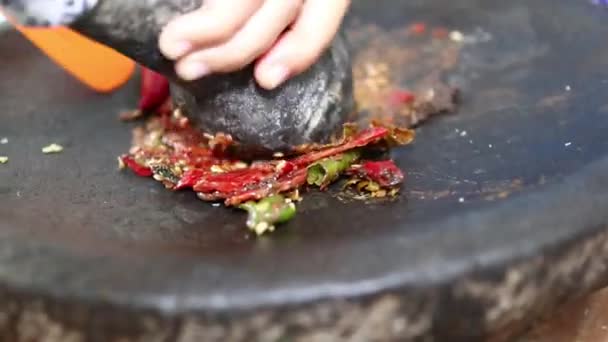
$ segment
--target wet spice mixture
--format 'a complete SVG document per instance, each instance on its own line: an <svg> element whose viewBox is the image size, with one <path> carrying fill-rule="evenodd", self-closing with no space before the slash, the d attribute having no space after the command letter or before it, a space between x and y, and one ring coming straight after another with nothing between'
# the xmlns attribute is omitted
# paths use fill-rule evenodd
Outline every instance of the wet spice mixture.
<svg viewBox="0 0 608 342"><path fill-rule="evenodd" d="M353 115L351 124L345 125L343 134L326 146L304 146L295 157L285 158L278 156L271 160L244 162L230 157L231 137L220 134L214 136L202 133L200 128L193 126L179 108L172 109L167 81L152 71L142 70L142 92L138 110L120 115L125 120L137 119L144 113L153 113L144 126L136 128L133 133L133 143L129 153L119 157L120 168L128 168L140 176L153 178L171 190L192 189L202 201L221 201L227 206L243 209L248 213L247 227L258 235L274 231L276 225L290 220L296 213L296 202L301 201L301 192L313 188L323 190L344 178L343 188L355 193L358 199L397 197L405 178L404 173L386 154L389 149L409 144L414 140L414 132L410 129L433 115L454 111L457 91L442 82L443 76L457 64L459 45L448 38L447 30L436 28L428 31L421 23L401 29L389 32L374 26L368 26L351 31L351 41L361 49L355 54L354 72L355 78L355 95L359 110Z"/></svg>

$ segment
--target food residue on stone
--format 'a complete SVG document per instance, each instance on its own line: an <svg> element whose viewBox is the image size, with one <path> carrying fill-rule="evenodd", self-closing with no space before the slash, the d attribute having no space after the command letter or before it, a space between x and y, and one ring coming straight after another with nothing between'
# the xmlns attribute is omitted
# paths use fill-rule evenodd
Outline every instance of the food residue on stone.
<svg viewBox="0 0 608 342"><path fill-rule="evenodd" d="M171 190L192 189L200 199L213 202L222 201L226 205L240 208L249 212L248 227L257 234L273 231L275 225L290 219L295 212L295 202L300 196L293 191L315 187L323 190L347 174L358 180L372 182L376 185L373 189L362 187L358 189L360 193L376 197L396 195L405 176L391 160L371 161L367 156L374 156L392 147L410 143L413 139L413 131L383 126L377 124L359 128L351 125L345 127L343 137L329 145L309 147L298 155L285 159L261 160L248 163L233 159L229 153L231 141L203 134L175 109L173 114L150 118L145 126L134 129L133 146L129 152L119 158L119 166L128 168L140 176L153 178Z"/></svg>
<svg viewBox="0 0 608 342"><path fill-rule="evenodd" d="M46 154L50 154L59 153L63 151L63 147L61 145L54 143L51 144L46 146L42 148L42 153Z"/></svg>
<svg viewBox="0 0 608 342"><path fill-rule="evenodd" d="M0 164L4 164L8 163L9 159L7 156L0 156Z"/></svg>

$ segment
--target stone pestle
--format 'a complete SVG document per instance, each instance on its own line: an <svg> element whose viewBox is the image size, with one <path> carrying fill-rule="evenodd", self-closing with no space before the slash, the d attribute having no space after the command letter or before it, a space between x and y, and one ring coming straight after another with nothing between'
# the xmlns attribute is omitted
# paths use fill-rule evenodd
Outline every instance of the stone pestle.
<svg viewBox="0 0 608 342"><path fill-rule="evenodd" d="M312 68L272 91L263 90L254 81L252 65L234 73L211 75L196 81L186 82L176 76L173 63L162 56L158 48L158 37L163 27L176 16L200 8L203 0L1 0L3 9L28 26L44 26L63 25L68 26L88 37L117 50L141 64L166 76L170 80L173 99L177 105L207 133L227 133L240 143L240 152L252 155L267 155L277 152L290 154L296 146L312 143L324 143L339 132L354 107L351 58L343 34L339 34L327 51Z"/></svg>

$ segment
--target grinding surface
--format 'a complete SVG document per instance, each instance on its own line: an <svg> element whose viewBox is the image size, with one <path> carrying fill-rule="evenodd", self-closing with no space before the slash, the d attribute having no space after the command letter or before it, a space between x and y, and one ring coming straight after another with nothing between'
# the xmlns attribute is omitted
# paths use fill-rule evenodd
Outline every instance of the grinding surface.
<svg viewBox="0 0 608 342"><path fill-rule="evenodd" d="M420 128L414 144L393 152L397 163L409 173L403 196L393 203L343 203L330 194L309 193L296 219L269 238L253 239L242 226L245 214L204 204L188 193L168 193L157 184L116 170L115 158L129 147L130 127L115 120L118 112L131 107L136 99L137 84L108 97L90 93L55 67L15 33L0 33L0 64L12 67L0 69L0 138L7 137L8 144L0 145L0 154L11 158L0 170L0 282L13 315L73 338L101 331L137 340L149 330L170 338L200 334L246 334L263 325L254 317L273 317L271 330L290 336L301 336L300 326L325 334L354 334L359 326L389 326L396 330L367 329L425 341L438 340L448 332L467 341L512 327L523 328L525 321L570 298L607 283L605 252L608 196L608 142L604 136L608 126L608 67L605 13L583 3L557 3L546 0L500 2L462 1L448 4L444 1L384 1L355 3L354 19L395 27L407 20L422 20L460 30L467 37L479 28L492 35L490 40L464 47L457 69L447 78L463 87L463 106L457 115L439 118ZM65 146L61 154L43 155L40 148L54 142ZM77 312L92 312L90 320L78 320Z"/></svg>

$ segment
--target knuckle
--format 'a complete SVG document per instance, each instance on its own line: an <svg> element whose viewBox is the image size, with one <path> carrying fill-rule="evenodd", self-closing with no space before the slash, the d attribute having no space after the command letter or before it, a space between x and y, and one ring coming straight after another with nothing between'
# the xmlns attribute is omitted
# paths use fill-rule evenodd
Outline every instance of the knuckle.
<svg viewBox="0 0 608 342"><path fill-rule="evenodd" d="M214 41L223 41L227 40L233 36L237 30L237 26L229 23L216 22L211 25L209 31L210 38Z"/></svg>
<svg viewBox="0 0 608 342"><path fill-rule="evenodd" d="M214 41L225 41L234 36L238 30L240 26L238 21L234 18L230 18L229 14L227 13L222 15L220 14L205 17L207 24L205 28L205 32L200 32L208 36Z"/></svg>
<svg viewBox="0 0 608 342"><path fill-rule="evenodd" d="M235 71L241 69L248 64L248 56L242 53L233 53L229 55L225 55L218 60L218 69L223 72L230 72Z"/></svg>
<svg viewBox="0 0 608 342"><path fill-rule="evenodd" d="M270 44L267 46L260 42L252 43L251 41L247 41L242 43L242 44L231 46L230 51L223 56L230 56L229 60L231 67L235 69L239 69L244 67L250 64L258 57L264 53L270 46Z"/></svg>

